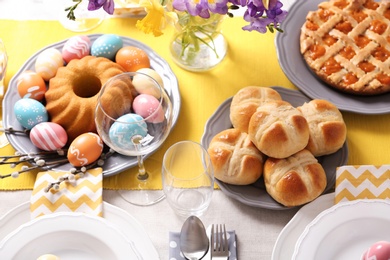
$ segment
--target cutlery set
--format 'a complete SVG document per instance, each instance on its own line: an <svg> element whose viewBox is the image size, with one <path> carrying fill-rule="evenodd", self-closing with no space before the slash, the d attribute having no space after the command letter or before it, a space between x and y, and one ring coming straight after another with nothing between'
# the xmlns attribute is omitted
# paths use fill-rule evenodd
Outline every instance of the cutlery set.
<svg viewBox="0 0 390 260"><path fill-rule="evenodd" d="M197 260L204 259L205 256L209 256L211 260L228 260L229 255L227 234L226 229L224 224L213 224L211 227L211 231L208 235L203 224L199 218L195 216L190 216L184 223L181 230L180 237L180 249L186 259L193 260Z"/></svg>

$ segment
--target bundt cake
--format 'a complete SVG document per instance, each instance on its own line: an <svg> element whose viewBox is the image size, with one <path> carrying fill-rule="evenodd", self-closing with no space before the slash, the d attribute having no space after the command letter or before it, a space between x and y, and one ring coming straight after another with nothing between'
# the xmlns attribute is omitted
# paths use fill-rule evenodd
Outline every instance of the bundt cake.
<svg viewBox="0 0 390 260"><path fill-rule="evenodd" d="M114 76L126 72L121 66L110 60L102 57L87 56L80 59L71 60L67 66L59 69L55 77L50 80L48 90L45 94L46 104L46 108L49 114L51 122L59 124L65 129L68 135L68 143L72 142L79 135L86 132L96 132L94 117L94 113L100 91L107 80ZM126 88L122 88L122 96L129 99L129 108L116 108L129 110L132 102L135 91L132 84L128 84Z"/></svg>

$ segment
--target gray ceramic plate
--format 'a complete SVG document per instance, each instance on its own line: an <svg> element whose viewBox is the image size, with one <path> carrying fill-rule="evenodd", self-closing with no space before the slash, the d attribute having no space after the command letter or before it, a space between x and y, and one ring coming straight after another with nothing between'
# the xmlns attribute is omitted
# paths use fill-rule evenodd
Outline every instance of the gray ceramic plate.
<svg viewBox="0 0 390 260"><path fill-rule="evenodd" d="M225 194L249 206L279 210L290 209L275 201L266 191L263 178L260 178L257 182L251 185L242 186L227 184L216 179L217 184ZM229 115L230 115L230 109L231 97L223 103L219 107L206 123L205 130L201 142L204 147L208 147L213 137L218 133L226 129L232 128ZM316 158L323 167L326 173L327 179L327 185L324 192L325 193L329 191L334 187L336 176L336 167L346 164L348 157L348 149L346 142L340 150L333 154ZM311 100L299 91L292 90L280 87L272 87L279 92L283 100L287 101L294 106L299 106Z"/></svg>
<svg viewBox="0 0 390 260"><path fill-rule="evenodd" d="M175 75L167 62L149 47L138 41L126 37L122 37L124 46L135 46L146 51L151 61L151 67L159 73L163 80L165 89L171 100L173 108L173 125L175 125L179 115L181 103L178 82ZM23 128L16 119L13 112L13 107L15 102L20 99L17 89L17 79L25 70L35 70L35 62L38 55L47 48L55 48L61 50L67 40L66 40L50 45L42 49L29 58L25 63L9 82L8 89L3 101L3 125L5 129L11 126L15 129L23 130ZM103 168L103 174L105 177L117 174L122 171L137 165L137 159L134 157L129 157L118 154L114 154L105 161ZM9 134L7 137L10 143L14 148L16 150L25 153L36 152L40 150L32 144L28 136L24 135L19 135ZM72 166L69 164L63 164L51 168L51 169L59 171L68 171ZM92 42L103 34L93 34L88 36ZM46 170L49 169L47 166L42 168Z"/></svg>
<svg viewBox="0 0 390 260"><path fill-rule="evenodd" d="M305 21L306 16L309 11L317 10L318 4L324 0L297 0L291 7L288 15L283 24L284 33L277 33L275 42L277 50L277 54L280 65L285 74L293 84L308 96L314 99L327 99L336 105L340 110L364 114L381 114L390 113L390 93L376 96L364 97L342 93L332 88L316 77L307 66L300 52L300 45L299 41L300 33L300 29Z"/></svg>

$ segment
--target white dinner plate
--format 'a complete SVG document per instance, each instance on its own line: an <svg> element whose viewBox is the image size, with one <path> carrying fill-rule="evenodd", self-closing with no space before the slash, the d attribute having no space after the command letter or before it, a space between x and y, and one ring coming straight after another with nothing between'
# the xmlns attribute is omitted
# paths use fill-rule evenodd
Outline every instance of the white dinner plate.
<svg viewBox="0 0 390 260"><path fill-rule="evenodd" d="M284 260L291 259L295 249L295 245L298 239L303 232L305 228L318 214L334 205L334 201L335 193L329 193L321 196L315 200L301 208L281 231L276 241L272 252L272 256L271 260Z"/></svg>
<svg viewBox="0 0 390 260"><path fill-rule="evenodd" d="M313 259L320 260L326 260L330 259L335 260L356 259L360 259L364 252L374 243L380 241L390 241L390 202L385 200L367 199L339 203L320 213L305 229L297 241L292 259L297 260Z"/></svg>
<svg viewBox="0 0 390 260"><path fill-rule="evenodd" d="M152 259L159 259L158 254L150 239L143 228L135 218L125 211L104 201L104 219L102 219L103 229L107 231L112 227L113 231L111 238L114 236L120 240L118 243L124 246L125 249L131 249L127 246L125 241L129 241L131 245L132 251L129 251L127 255L131 256L132 252L136 254L136 259L143 259L147 260ZM22 226L30 221L31 217L30 210L30 202L25 202L6 213L0 220L0 240L2 240L17 230ZM111 242L107 241L105 237L100 237L104 233L98 234L101 230L100 227L95 229L95 231L88 229L88 231L80 230L78 234L87 239L84 244L89 244L88 240L92 238L95 241L100 240L98 243L99 247L94 250L99 252L100 248L107 249L109 253L108 247L111 246ZM64 229L56 232L57 234L61 233L61 235L73 235L77 231L66 232L67 225ZM86 255L84 251L80 250L79 253ZM80 228L76 222L72 225L74 225ZM52 223L61 220L55 219ZM27 234L27 240L31 234ZM41 237L46 241L47 237ZM115 244L112 248L117 248ZM72 258L76 260L81 258ZM85 223L86 225L90 225L89 223ZM95 238L99 235L99 239ZM41 245L41 247L45 247L45 245ZM104 258L107 259L114 259L112 258Z"/></svg>
<svg viewBox="0 0 390 260"><path fill-rule="evenodd" d="M56 256L63 260L70 259L96 260L113 259L141 259L140 255L133 243L115 226L103 218L80 213L61 212L47 215L34 219L22 225L5 237L0 243L0 256L4 259L24 260L27 259L36 259L45 254L51 254Z"/></svg>
<svg viewBox="0 0 390 260"><path fill-rule="evenodd" d="M215 180L218 185L225 194L247 205L255 207L266 208L276 210L284 210L292 208L290 207L286 207L274 200L266 191L263 178L261 177L258 181L251 185L234 185L228 184L216 179ZM232 128L232 125L230 119L230 108L231 98L222 103L206 123L204 133L201 140L202 145L207 148L215 135L224 130ZM319 157L317 159L324 169L327 177L327 185L324 191L324 194L334 187L336 176L336 167L347 164L348 156L348 149L347 142L345 142L342 148L332 154ZM281 95L282 99L288 102L295 107L311 100L299 91L289 89L281 87L271 87L274 89Z"/></svg>
<svg viewBox="0 0 390 260"><path fill-rule="evenodd" d="M163 80L164 87L172 103L173 113L173 127L176 123L180 112L181 100L177 78L167 62L153 50L148 46L136 40L126 37L121 37L123 41L123 46L135 46L145 51L150 59L151 67L159 73ZM3 127L8 129L11 125L15 130L24 130L17 120L13 112L13 108L16 101L20 99L17 88L17 80L22 73L27 70L35 71L35 62L38 55L45 50L51 48L55 48L61 51L68 39L48 46L40 50L29 58L9 82L8 89L3 100ZM136 166L138 164L136 157L130 157L116 153L105 160L103 167L103 176L105 177L117 174L126 169ZM34 146L27 135L19 134L7 134L7 138L16 151L26 153L39 152L38 148ZM51 169L58 171L69 171L72 166L68 163L47 167L41 167L45 170ZM93 43L101 34L91 34L87 35ZM45 161L51 161L59 159L57 158L47 159Z"/></svg>
<svg viewBox="0 0 390 260"><path fill-rule="evenodd" d="M374 96L359 96L340 92L329 86L315 76L307 66L300 52L300 44L299 40L300 34L300 30L306 19L307 13L318 9L318 4L324 0L296 0L289 9L289 12L284 22L282 23L283 33L277 33L275 40L278 60L281 67L288 79L298 88L308 96L314 99L327 99L336 105L340 110L353 112L363 114L381 114L390 113L390 93Z"/></svg>

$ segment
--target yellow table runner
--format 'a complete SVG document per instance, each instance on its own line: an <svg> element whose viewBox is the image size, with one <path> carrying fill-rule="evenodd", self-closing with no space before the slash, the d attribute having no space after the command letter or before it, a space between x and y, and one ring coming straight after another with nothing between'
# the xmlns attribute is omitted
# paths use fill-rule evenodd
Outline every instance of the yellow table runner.
<svg viewBox="0 0 390 260"><path fill-rule="evenodd" d="M173 29L166 30L163 36L156 38L151 35L146 35L135 28L136 18L112 18L105 20L99 27L87 33L112 33L133 38L142 42L154 49L157 53L169 62L179 81L182 104L179 118L177 124L164 144L151 158L161 160L166 149L175 142L183 140L191 140L199 142L203 133L206 121L223 101L235 94L240 88L251 85L264 86L281 86L293 89L297 89L286 77L282 71L277 60L274 42L274 34L263 35L255 32L247 32L240 30L245 23L241 18L226 18L223 24L223 30L229 45L228 55L222 63L212 71L201 73L196 73L185 71L174 64L170 57L168 46ZM48 45L68 38L76 34L63 28L58 21L22 21L0 20L0 35L6 46L9 57L9 63L7 71L6 84L29 57L42 48ZM390 131L390 115L360 115L352 113L342 112L348 128L347 138L350 152L348 164L370 164L381 165L389 162L390 142L388 135ZM17 179L11 178L0 180L0 190L32 189L36 178L36 173L27 173L22 175ZM128 170L115 176L104 178L102 186L106 189L129 189L134 188L130 179L132 175ZM0 149L0 155L7 155L11 153L12 147ZM7 167L1 166L0 170L2 175L7 171ZM161 183L155 183L152 188L161 188Z"/></svg>

